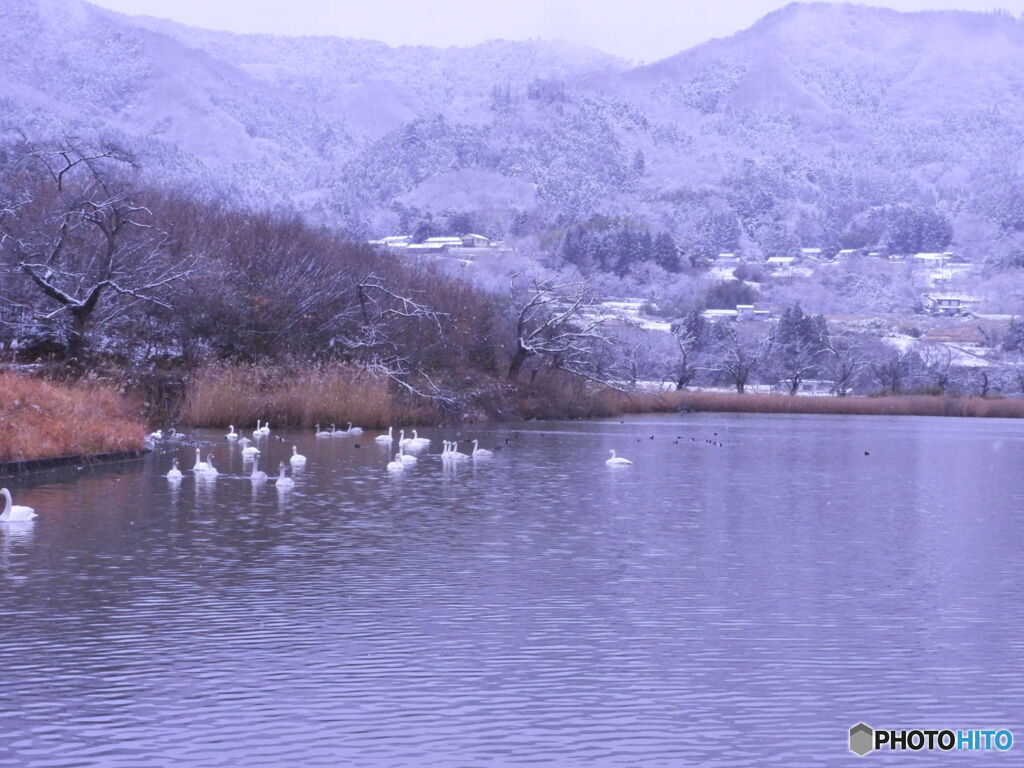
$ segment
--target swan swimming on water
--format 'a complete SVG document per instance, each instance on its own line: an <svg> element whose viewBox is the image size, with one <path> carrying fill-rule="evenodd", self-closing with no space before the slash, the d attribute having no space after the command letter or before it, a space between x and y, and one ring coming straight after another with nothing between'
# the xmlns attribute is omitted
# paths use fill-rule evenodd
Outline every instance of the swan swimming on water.
<svg viewBox="0 0 1024 768"><path fill-rule="evenodd" d="M616 456L616 451L613 449L610 450L610 457L605 463L610 466L623 466L632 465L633 462L625 458Z"/></svg>
<svg viewBox="0 0 1024 768"><path fill-rule="evenodd" d="M276 481L276 486L279 488L289 488L294 487L295 483L294 479L285 475L286 470L284 462L279 463L279 475Z"/></svg>
<svg viewBox="0 0 1024 768"><path fill-rule="evenodd" d="M250 476L250 480L255 483L260 483L264 482L268 479L268 475L264 472L258 469L258 458L254 458L253 467Z"/></svg>
<svg viewBox="0 0 1024 768"><path fill-rule="evenodd" d="M405 466L401 459L401 454L396 452L394 460L388 463L386 467L388 471L395 472L399 472L404 471Z"/></svg>
<svg viewBox="0 0 1024 768"><path fill-rule="evenodd" d="M229 432L225 435L225 439L233 441L239 439L239 435L235 431L234 425L229 425Z"/></svg>
<svg viewBox="0 0 1024 768"><path fill-rule="evenodd" d="M169 480L178 480L182 479L183 475L179 468L179 462L176 457L172 462L172 467L166 475Z"/></svg>
<svg viewBox="0 0 1024 768"><path fill-rule="evenodd" d="M331 425L331 436L335 438L343 438L348 436L347 430L337 429L336 430L336 426L333 422Z"/></svg>
<svg viewBox="0 0 1024 768"><path fill-rule="evenodd" d="M315 437L320 438L324 438L331 437L332 433L326 430L322 430L319 422L315 426Z"/></svg>
<svg viewBox="0 0 1024 768"><path fill-rule="evenodd" d="M0 514L0 522L26 522L38 517L33 508L27 506L13 505L11 494L7 488L1 488L0 493L4 499L4 503L3 510Z"/></svg>
<svg viewBox="0 0 1024 768"><path fill-rule="evenodd" d="M471 456L474 458L488 458L493 456L493 451L485 449L480 449L478 446L479 441L475 439L472 441L474 447Z"/></svg>
<svg viewBox="0 0 1024 768"><path fill-rule="evenodd" d="M348 427L346 433L355 436L363 434L363 429L359 427L353 427L352 421L348 422Z"/></svg>
<svg viewBox="0 0 1024 768"><path fill-rule="evenodd" d="M196 447L196 460L194 465L192 469L193 472L198 473L206 472L209 468L206 462L201 461L201 456L200 449Z"/></svg>
<svg viewBox="0 0 1024 768"><path fill-rule="evenodd" d="M407 465L414 464L418 462L418 457L408 454L403 454L400 449L398 454L398 458L402 463Z"/></svg>
<svg viewBox="0 0 1024 768"><path fill-rule="evenodd" d="M266 436L270 434L271 432L269 425L269 420L262 427L259 431L261 435Z"/></svg>
<svg viewBox="0 0 1024 768"><path fill-rule="evenodd" d="M305 456L298 453L297 450L297 446L293 446L293 453L290 459L290 463L293 467L300 466L304 466L307 460Z"/></svg>
<svg viewBox="0 0 1024 768"><path fill-rule="evenodd" d="M256 447L251 445L251 441L247 438L243 438L240 443L243 445L242 456L250 458L257 456L261 453Z"/></svg>
<svg viewBox="0 0 1024 768"><path fill-rule="evenodd" d="M208 453L206 465L206 468L203 472L204 475L210 477L214 477L219 475L219 471L215 467L213 463L213 453Z"/></svg>
<svg viewBox="0 0 1024 768"><path fill-rule="evenodd" d="M375 438L375 442L383 444L391 444L393 441L393 427L389 426L388 431L386 435L380 435Z"/></svg>
<svg viewBox="0 0 1024 768"><path fill-rule="evenodd" d="M429 447L431 440L428 438L420 438L416 429L412 430L413 437L411 439L413 447Z"/></svg>
<svg viewBox="0 0 1024 768"><path fill-rule="evenodd" d="M159 440L163 439L163 429L159 429L151 433L147 436L151 439L155 440Z"/></svg>
<svg viewBox="0 0 1024 768"><path fill-rule="evenodd" d="M254 438L258 438L262 436L261 420L257 419L257 427L253 430L252 435Z"/></svg>

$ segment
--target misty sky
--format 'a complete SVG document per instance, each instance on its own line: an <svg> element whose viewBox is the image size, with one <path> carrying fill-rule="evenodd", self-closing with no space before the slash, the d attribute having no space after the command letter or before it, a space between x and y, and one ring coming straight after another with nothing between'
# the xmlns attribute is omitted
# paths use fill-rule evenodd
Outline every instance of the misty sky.
<svg viewBox="0 0 1024 768"><path fill-rule="evenodd" d="M631 60L654 61L709 39L730 34L748 26L768 12L786 4L785 0L90 0L96 4L124 12L159 16L198 26L242 32L271 32L290 35L324 34L380 40L389 44L470 45L490 39L558 38L595 47ZM983 11L1001 8L1024 15L1024 0L879 0L868 4L886 6L902 10L959 9Z"/></svg>

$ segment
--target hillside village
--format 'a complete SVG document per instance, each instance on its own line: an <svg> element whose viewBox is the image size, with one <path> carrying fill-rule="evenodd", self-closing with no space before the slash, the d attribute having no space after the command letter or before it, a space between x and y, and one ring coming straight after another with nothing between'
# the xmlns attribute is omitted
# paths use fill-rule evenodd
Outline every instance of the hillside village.
<svg viewBox="0 0 1024 768"><path fill-rule="evenodd" d="M613 326L637 333L635 346L658 350L667 358L685 313L696 311L707 324L742 324L767 339L789 305L773 299L777 295L788 297L803 283L817 283L843 268L860 271L864 263L886 275L889 281L905 281L915 297L903 311L878 312L866 304L861 312L823 312L808 295L802 309L820 314L833 335L876 342L920 369L907 374L926 390L931 379L940 379L943 388L958 386L965 392L975 389L1012 396L1022 395L1020 349L1006 349L1015 314L992 310L992 302L976 293L985 276L983 266L951 251L902 254L866 249L832 249L807 246L789 255L757 259L726 251L708 259L698 259L682 279L695 284L745 287L761 300L727 306L710 306L706 298L682 307L660 306L655 288L645 298L604 292L593 313ZM369 242L395 256L421 257L472 268L458 273L473 279L491 279L515 255L515 246L474 233L428 237L419 242L411 235L393 235ZM828 366L824 361L799 383L795 394L837 394L824 376ZM644 375L648 386L671 386L675 379L671 365L657 363L657 353L651 353ZM747 385L752 390L783 390L785 382L769 381L778 374L764 371L760 382ZM869 362L863 361L861 389L870 390ZM712 376L706 382L710 389L735 386ZM483 278L479 268L486 265Z"/></svg>

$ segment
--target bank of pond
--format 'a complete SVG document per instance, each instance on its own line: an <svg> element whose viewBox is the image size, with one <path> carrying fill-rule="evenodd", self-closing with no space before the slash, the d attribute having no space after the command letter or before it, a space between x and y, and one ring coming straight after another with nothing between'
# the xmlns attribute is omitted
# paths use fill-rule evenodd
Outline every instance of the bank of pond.
<svg viewBox="0 0 1024 768"><path fill-rule="evenodd" d="M314 424L348 424L355 420L370 429L385 429L396 422L411 427L465 421L612 417L631 413L710 412L1024 418L1024 398L970 397L913 394L840 397L710 391L631 392L585 387L544 400L544 392L523 391L517 407L506 405L496 414L480 408L465 414L440 409L434 404L387 392L387 382L378 382L366 373L341 370L328 375L250 378L235 375L198 381L186 396L179 424L201 427L253 424L257 418L268 418L281 427L313 428ZM104 455L122 457L127 453L146 450L148 429L143 416L146 403L114 386L89 379L61 382L13 372L0 373L0 475L33 468L25 462L55 459L77 462Z"/></svg>

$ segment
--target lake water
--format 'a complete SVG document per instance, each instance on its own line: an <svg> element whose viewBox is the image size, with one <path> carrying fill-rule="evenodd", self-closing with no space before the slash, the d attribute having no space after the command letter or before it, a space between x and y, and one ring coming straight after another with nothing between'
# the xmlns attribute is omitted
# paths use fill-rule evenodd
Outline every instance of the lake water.
<svg viewBox="0 0 1024 768"><path fill-rule="evenodd" d="M228 476L171 486L163 476L175 454L190 468L195 452L187 447L134 463L13 483L16 501L38 508L34 524L0 527L0 766L140 766L583 765L830 766L857 760L846 749L847 728L860 720L882 727L1018 728L1024 719L1024 527L1024 425L1013 421L866 417L685 415L457 430L499 450L493 459L446 469L436 455L450 431L424 430L434 444L399 478L384 472L387 450L364 437L315 440L309 432L261 442L272 472L294 442L310 461L290 492ZM222 473L242 473L240 451L207 432ZM884 764L949 765L951 755L869 755ZM604 466L609 447L636 462L623 470ZM960 754L957 766L980 760Z"/></svg>

